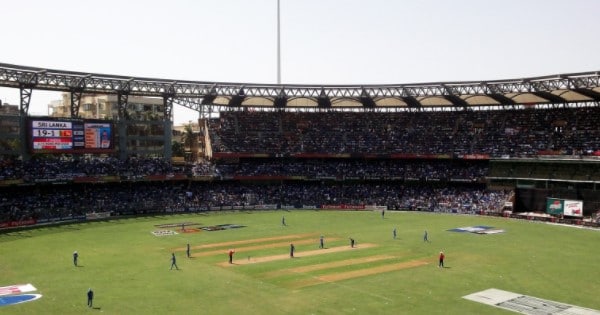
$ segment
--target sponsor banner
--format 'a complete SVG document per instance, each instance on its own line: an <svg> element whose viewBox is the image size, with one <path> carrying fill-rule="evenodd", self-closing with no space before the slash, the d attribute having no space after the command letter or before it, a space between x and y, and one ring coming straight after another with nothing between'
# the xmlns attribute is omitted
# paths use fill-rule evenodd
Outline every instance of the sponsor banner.
<svg viewBox="0 0 600 315"><path fill-rule="evenodd" d="M471 160L489 160L490 158L491 157L487 154L464 154L466 155L462 155L462 159Z"/></svg>
<svg viewBox="0 0 600 315"><path fill-rule="evenodd" d="M201 207L188 207L187 210L189 212L195 212L208 211L208 207L204 206L199 206Z"/></svg>
<svg viewBox="0 0 600 315"><path fill-rule="evenodd" d="M42 295L40 294L22 294L24 295L20 295L4 296L0 297L0 307L3 306L13 305L32 301L36 300L42 297Z"/></svg>
<svg viewBox="0 0 600 315"><path fill-rule="evenodd" d="M583 215L583 202L579 200L567 200L555 198L547 198L546 207L546 213L554 215L560 215L582 217Z"/></svg>
<svg viewBox="0 0 600 315"><path fill-rule="evenodd" d="M232 177L232 179L237 180L243 181L244 180L252 180L256 181L269 180L287 180L291 178L289 176L285 176L277 175L278 176L272 175L263 175L249 176L237 175Z"/></svg>
<svg viewBox="0 0 600 315"><path fill-rule="evenodd" d="M564 212L564 201L556 198L547 198L546 207L546 212L549 214L558 215L562 215Z"/></svg>
<svg viewBox="0 0 600 315"><path fill-rule="evenodd" d="M600 315L600 311L596 310L572 305L550 300L543 299L502 290L492 288L486 290L463 296L464 299L480 303L518 313L529 315L546 314L550 315L555 314L559 314Z"/></svg>
<svg viewBox="0 0 600 315"><path fill-rule="evenodd" d="M298 207L291 205L283 205L282 204L281 209L287 209L285 210L293 209L297 209ZM301 206L300 209L302 208Z"/></svg>
<svg viewBox="0 0 600 315"><path fill-rule="evenodd" d="M195 175L197 176L193 176L192 179L194 181L211 181L213 180L213 176L207 175Z"/></svg>
<svg viewBox="0 0 600 315"><path fill-rule="evenodd" d="M263 205L257 205L256 204L255 209L257 209L272 210L277 209L277 205L275 204L267 204Z"/></svg>
<svg viewBox="0 0 600 315"><path fill-rule="evenodd" d="M103 181L103 177L97 176L78 176L80 177L75 177L73 178L73 182L78 183L102 183Z"/></svg>
<svg viewBox="0 0 600 315"><path fill-rule="evenodd" d="M103 182L119 182L120 180L120 176L103 176L102 178Z"/></svg>
<svg viewBox="0 0 600 315"><path fill-rule="evenodd" d="M452 178L451 177L450 182L462 182L466 183L468 182L472 182L476 181L476 179L472 179L456 178Z"/></svg>
<svg viewBox="0 0 600 315"><path fill-rule="evenodd" d="M86 219L87 220L91 220L100 219L109 218L111 214L110 212L94 212L90 213L86 213L85 217Z"/></svg>
<svg viewBox="0 0 600 315"><path fill-rule="evenodd" d="M143 177L145 180L150 181L161 181L180 180L184 180L188 177L184 174L167 174L165 175L147 175Z"/></svg>
<svg viewBox="0 0 600 315"><path fill-rule="evenodd" d="M66 181L69 181L73 179L71 178L37 178L32 180L34 181L32 182L39 183L54 183L59 182L66 183Z"/></svg>
<svg viewBox="0 0 600 315"><path fill-rule="evenodd" d="M395 159L412 159L417 157L417 155L415 154L399 153L395 153L397 154L392 154L391 153L390 158Z"/></svg>
<svg viewBox="0 0 600 315"><path fill-rule="evenodd" d="M365 205L365 210L371 210L376 211L387 210L387 206L368 205Z"/></svg>
<svg viewBox="0 0 600 315"><path fill-rule="evenodd" d="M506 231L503 229L489 229L487 230L480 231L478 232L474 232L477 234L496 234L503 233Z"/></svg>
<svg viewBox="0 0 600 315"><path fill-rule="evenodd" d="M38 222L34 219L29 219L31 220L12 221L4 222L0 223L0 228L16 227L32 225L34 225Z"/></svg>
<svg viewBox="0 0 600 315"><path fill-rule="evenodd" d="M541 150L539 151L538 151L537 155L561 155L561 153L560 151L548 150Z"/></svg>
<svg viewBox="0 0 600 315"><path fill-rule="evenodd" d="M10 179L6 180L0 180L0 186L6 186L15 185L19 185L24 183L23 179Z"/></svg>
<svg viewBox="0 0 600 315"><path fill-rule="evenodd" d="M583 203L582 201L572 200L564 200L563 203L563 207L564 215L567 216L573 216L582 217L583 215Z"/></svg>
<svg viewBox="0 0 600 315"><path fill-rule="evenodd" d="M365 205L355 205L341 204L337 205L327 204L326 205L322 205L319 207L323 209L338 210L363 210L365 209Z"/></svg>
<svg viewBox="0 0 600 315"><path fill-rule="evenodd" d="M144 178L145 180L150 181L164 181L168 178L167 177L166 175L146 175Z"/></svg>
<svg viewBox="0 0 600 315"><path fill-rule="evenodd" d="M120 178L123 181L140 181L144 180L144 175L121 175Z"/></svg>
<svg viewBox="0 0 600 315"><path fill-rule="evenodd" d="M343 205L344 209L360 210L364 210L365 209L365 205Z"/></svg>
<svg viewBox="0 0 600 315"><path fill-rule="evenodd" d="M223 152L214 152L213 154L213 158L264 158L271 157L271 155L270 154L262 153L243 153Z"/></svg>
<svg viewBox="0 0 600 315"><path fill-rule="evenodd" d="M170 230L156 230L151 232L154 236L166 236L177 235L178 233L174 231Z"/></svg>
<svg viewBox="0 0 600 315"><path fill-rule="evenodd" d="M292 157L301 158L350 158L351 154L347 153L339 154L319 153L297 153L295 154L291 154Z"/></svg>
<svg viewBox="0 0 600 315"><path fill-rule="evenodd" d="M232 206L232 209L235 210L243 210L244 208L244 206Z"/></svg>
<svg viewBox="0 0 600 315"><path fill-rule="evenodd" d="M462 227L450 229L447 231L458 232L465 232L479 234L496 234L506 232L502 229L494 229L494 227L488 226L468 226L466 227Z"/></svg>
<svg viewBox="0 0 600 315"><path fill-rule="evenodd" d="M306 181L315 181L319 180L315 177L309 176L303 179Z"/></svg>
<svg viewBox="0 0 600 315"><path fill-rule="evenodd" d="M0 296L10 295L24 293L35 291L38 290L31 284L21 284L17 285L12 285L8 286L0 287Z"/></svg>
<svg viewBox="0 0 600 315"><path fill-rule="evenodd" d="M360 154L359 158L361 157L367 159L382 159L389 158L389 154L374 154L366 153L364 154Z"/></svg>
<svg viewBox="0 0 600 315"><path fill-rule="evenodd" d="M391 153L390 158L395 159L450 159L451 157L450 155L446 154L418 154L402 153L398 153L396 154L392 154Z"/></svg>
<svg viewBox="0 0 600 315"><path fill-rule="evenodd" d="M315 178L319 180L335 180L338 178L335 176L316 176Z"/></svg>
<svg viewBox="0 0 600 315"><path fill-rule="evenodd" d="M169 174L167 175L167 179L174 180L184 180L188 179L187 175L186 174L182 174L178 173L180 174Z"/></svg>

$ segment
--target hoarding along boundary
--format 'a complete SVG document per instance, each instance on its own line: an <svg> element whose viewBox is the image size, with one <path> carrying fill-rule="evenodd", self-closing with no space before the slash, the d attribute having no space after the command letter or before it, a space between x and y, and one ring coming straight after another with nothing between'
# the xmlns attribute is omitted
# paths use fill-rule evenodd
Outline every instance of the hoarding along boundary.
<svg viewBox="0 0 600 315"><path fill-rule="evenodd" d="M562 216L568 216L583 217L583 201L577 200L573 200L563 199L548 197L546 200L546 213L553 215Z"/></svg>
<svg viewBox="0 0 600 315"><path fill-rule="evenodd" d="M211 211L232 211L255 210L321 210L344 211L375 211L388 210L387 206L367 205L332 204L322 205L291 205L264 204L260 205L226 205L210 207L208 206L195 206L138 211L125 211L120 213L102 212L90 212L83 215L41 219L34 219L0 222L0 230L13 230L19 228L28 228L45 225L57 225L85 221L108 220L122 218L130 216L141 216L155 214L193 213Z"/></svg>
<svg viewBox="0 0 600 315"><path fill-rule="evenodd" d="M384 210L397 211L420 212L430 212L425 211L402 209L390 209L386 206L368 205L293 205L264 204L262 205L245 206L239 205L227 205L210 207L208 206L194 206L171 208L138 210L134 209L125 210L117 213L107 212L89 213L73 216L52 218L21 220L0 222L0 233L31 229L37 228L43 226L56 226L87 221L102 221L117 220L155 215L190 214L194 213L226 211L295 210L332 211L380 211ZM578 218L534 217L528 217L518 213L513 213L506 216L508 218L532 221L539 221L551 223L556 223L593 228L600 228L600 222L584 220ZM502 212L477 212L466 215L498 216L502 216Z"/></svg>

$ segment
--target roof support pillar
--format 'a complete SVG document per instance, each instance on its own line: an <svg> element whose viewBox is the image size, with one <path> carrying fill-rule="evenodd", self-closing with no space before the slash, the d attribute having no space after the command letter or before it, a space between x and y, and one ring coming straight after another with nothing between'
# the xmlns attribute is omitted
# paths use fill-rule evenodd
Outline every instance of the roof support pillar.
<svg viewBox="0 0 600 315"><path fill-rule="evenodd" d="M20 114L23 116L27 116L29 108L32 93L32 89L31 87L21 86L20 89Z"/></svg>
<svg viewBox="0 0 600 315"><path fill-rule="evenodd" d="M71 118L78 118L79 116L79 112L81 99L82 95L82 89L79 89L71 91L70 96L71 97L70 112Z"/></svg>

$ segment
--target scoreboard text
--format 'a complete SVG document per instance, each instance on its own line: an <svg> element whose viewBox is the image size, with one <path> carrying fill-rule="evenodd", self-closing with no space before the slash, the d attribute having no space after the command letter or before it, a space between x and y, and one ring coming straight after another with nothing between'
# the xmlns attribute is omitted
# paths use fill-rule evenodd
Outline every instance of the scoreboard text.
<svg viewBox="0 0 600 315"><path fill-rule="evenodd" d="M110 151L113 149L112 136L113 130L111 122L102 121L76 120L68 121L33 119L29 122L31 127L30 131L31 149L35 152L67 152L72 153L101 152Z"/></svg>

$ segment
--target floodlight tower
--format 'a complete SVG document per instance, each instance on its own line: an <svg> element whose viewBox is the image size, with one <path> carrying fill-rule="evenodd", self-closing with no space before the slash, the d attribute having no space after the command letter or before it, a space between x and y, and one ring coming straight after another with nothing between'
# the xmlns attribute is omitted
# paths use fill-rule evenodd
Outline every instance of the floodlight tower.
<svg viewBox="0 0 600 315"><path fill-rule="evenodd" d="M281 62L280 31L280 0L277 0L277 84L281 84Z"/></svg>

